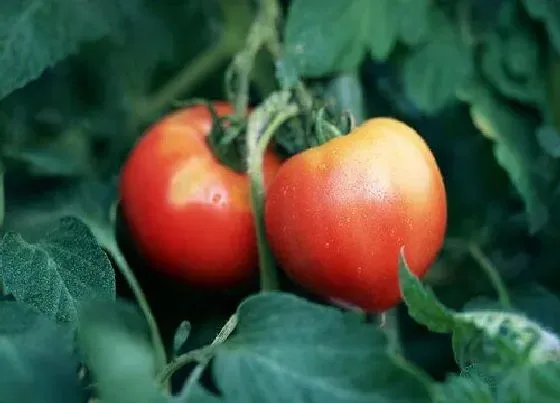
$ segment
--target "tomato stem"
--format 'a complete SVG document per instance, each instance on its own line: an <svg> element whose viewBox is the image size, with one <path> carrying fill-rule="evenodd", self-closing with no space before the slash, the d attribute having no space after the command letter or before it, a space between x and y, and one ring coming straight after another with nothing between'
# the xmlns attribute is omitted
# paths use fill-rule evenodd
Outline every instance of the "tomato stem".
<svg viewBox="0 0 560 403"><path fill-rule="evenodd" d="M205 50L191 62L187 64L154 94L139 102L134 111L135 124L152 121L155 116L159 114L183 94L188 92L197 84L219 68L243 45L244 36L252 16L251 9L248 1L242 1L220 0L220 6L224 19L223 30L217 42L212 46Z"/></svg>
<svg viewBox="0 0 560 403"><path fill-rule="evenodd" d="M233 52L229 41L220 39L215 45L206 50L198 57L181 70L153 95L140 101L136 106L134 113L139 122L150 121L157 115L167 108L171 104L182 94L188 92L192 87L218 68Z"/></svg>
<svg viewBox="0 0 560 403"><path fill-rule="evenodd" d="M258 108L254 111L250 118L247 133L248 159L248 172L250 180L251 200L256 229L258 248L261 287L261 291L271 291L278 288L278 282L275 261L266 237L264 218L265 188L263 170L263 158L268 145L274 134L284 122L298 114L297 104L289 103L290 94L286 92L273 94Z"/></svg>
<svg viewBox="0 0 560 403"><path fill-rule="evenodd" d="M128 264L126 259L117 246L111 246L113 245L117 245L116 240L112 239L111 245L108 249L121 272L125 278L135 297L145 317L149 327L151 335L152 345L155 354L156 366L159 369L165 367L167 360L164 345L154 316L142 290L138 282Z"/></svg>
<svg viewBox="0 0 560 403"><path fill-rule="evenodd" d="M275 0L261 0L256 18L250 26L244 49L237 53L226 73L225 80L225 85L228 98L234 106L236 116L244 116L247 111L249 95L250 76L258 53L266 43L270 42L272 38L277 36L276 26L279 14L278 6Z"/></svg>
<svg viewBox="0 0 560 403"><path fill-rule="evenodd" d="M212 342L212 343L201 348L179 355L164 368L163 369L158 377L159 382L162 384L166 384L174 373L188 363L193 362L198 362L199 364L191 374L185 388L188 389L191 384L195 383L210 360L216 347L226 341L227 339L235 329L237 327L238 319L236 313L229 318L229 319Z"/></svg>
<svg viewBox="0 0 560 403"><path fill-rule="evenodd" d="M477 244L472 243L468 246L468 250L472 257L484 271L498 294L498 298L502 306L507 309L511 308L512 304L506 287L500 275L498 270Z"/></svg>
<svg viewBox="0 0 560 403"><path fill-rule="evenodd" d="M379 326L385 334L387 338L389 351L390 350L396 353L401 353L401 345L399 335L399 330L398 313L397 308L393 308L389 310L384 312L379 315Z"/></svg>

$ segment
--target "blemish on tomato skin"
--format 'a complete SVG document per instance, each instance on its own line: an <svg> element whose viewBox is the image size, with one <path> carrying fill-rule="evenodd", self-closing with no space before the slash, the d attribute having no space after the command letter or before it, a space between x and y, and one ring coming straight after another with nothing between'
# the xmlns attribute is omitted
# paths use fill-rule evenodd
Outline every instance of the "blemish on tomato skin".
<svg viewBox="0 0 560 403"><path fill-rule="evenodd" d="M222 195L219 193L215 193L214 195L213 193L211 200L213 204L219 204L219 203L222 199Z"/></svg>

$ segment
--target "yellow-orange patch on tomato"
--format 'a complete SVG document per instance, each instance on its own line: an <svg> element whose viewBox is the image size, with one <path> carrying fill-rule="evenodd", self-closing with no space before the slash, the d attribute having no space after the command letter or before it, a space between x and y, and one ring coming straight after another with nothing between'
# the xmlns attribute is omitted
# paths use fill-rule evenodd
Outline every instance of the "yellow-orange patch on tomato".
<svg viewBox="0 0 560 403"><path fill-rule="evenodd" d="M162 132L158 144L158 151L163 157L172 156L195 154L199 153L200 149L202 148L202 144L197 146L197 142L192 140L197 139L197 134L195 128L188 126L173 125L165 126L165 131Z"/></svg>
<svg viewBox="0 0 560 403"><path fill-rule="evenodd" d="M215 166L215 162L208 158L191 158L182 164L175 172L171 180L168 195L169 201L175 205L179 205L198 201L202 203L209 203L216 206L229 206L230 208L247 210L248 201L249 195L247 190L248 186L228 186L232 179L231 176L240 176L233 179L241 182L245 180L242 176L225 170L216 170Z"/></svg>

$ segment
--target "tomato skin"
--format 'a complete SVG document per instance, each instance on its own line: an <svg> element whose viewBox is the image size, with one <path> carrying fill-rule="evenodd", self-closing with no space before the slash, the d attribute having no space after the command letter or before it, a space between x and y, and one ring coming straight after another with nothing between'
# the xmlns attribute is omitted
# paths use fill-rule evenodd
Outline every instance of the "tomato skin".
<svg viewBox="0 0 560 403"><path fill-rule="evenodd" d="M247 175L236 172L219 162L212 152L206 140L212 126L211 116L205 106L196 106L179 110L164 117L147 130L134 147L123 167L120 179L120 192L122 211L131 235L142 254L156 269L195 286L214 288L224 288L242 284L257 273L258 255L255 230L250 201L249 182ZM264 163L265 183L269 183L279 169L281 159L270 151L265 156ZM229 103L215 101L214 106L220 117L233 112Z"/></svg>
<svg viewBox="0 0 560 403"><path fill-rule="evenodd" d="M305 288L327 299L358 307L367 312L382 312L398 304L401 300L398 278L398 257L401 246L405 246L405 256L412 271L421 278L433 262L442 246L446 228L447 216L446 193L442 177L433 155L423 140L412 128L392 118L375 118L367 121L348 134L296 155L284 163L268 190L265 207L265 222L270 245L280 265L291 278Z"/></svg>

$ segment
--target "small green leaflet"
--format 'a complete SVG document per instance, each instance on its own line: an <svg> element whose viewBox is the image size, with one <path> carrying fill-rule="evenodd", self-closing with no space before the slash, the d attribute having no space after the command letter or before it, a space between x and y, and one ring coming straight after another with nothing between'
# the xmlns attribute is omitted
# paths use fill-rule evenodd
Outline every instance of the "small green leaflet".
<svg viewBox="0 0 560 403"><path fill-rule="evenodd" d="M410 273L403 254L403 249L399 257L399 269L400 287L403 298L408 308L410 316L420 323L425 325L434 332L447 333L452 330L454 323L453 314L437 300L437 298L432 291L425 288L422 284L419 279Z"/></svg>
<svg viewBox="0 0 560 403"><path fill-rule="evenodd" d="M191 332L191 326L190 322L186 321L182 321L176 330L173 339L173 351L175 355L178 355L185 344L186 343Z"/></svg>

